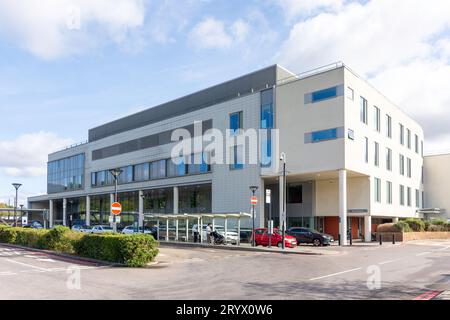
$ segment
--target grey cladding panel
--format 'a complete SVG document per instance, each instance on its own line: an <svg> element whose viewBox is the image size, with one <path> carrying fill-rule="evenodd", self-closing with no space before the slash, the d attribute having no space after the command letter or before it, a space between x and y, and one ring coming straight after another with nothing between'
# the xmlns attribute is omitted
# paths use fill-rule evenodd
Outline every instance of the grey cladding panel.
<svg viewBox="0 0 450 320"><path fill-rule="evenodd" d="M92 159L93 161L111 157L148 148L171 143L171 135L173 130L166 131L136 139L110 146L92 151ZM212 120L207 120L202 123L202 133L212 128ZM188 130L193 136L194 129L194 125L183 126L182 128Z"/></svg>
<svg viewBox="0 0 450 320"><path fill-rule="evenodd" d="M238 93L244 94L262 90L267 86L271 87L276 84L277 66L272 66L241 77L209 88L178 99L140 112L114 121L89 130L89 141L92 142L116 134L144 126L187 113L211 106L228 100L237 97Z"/></svg>

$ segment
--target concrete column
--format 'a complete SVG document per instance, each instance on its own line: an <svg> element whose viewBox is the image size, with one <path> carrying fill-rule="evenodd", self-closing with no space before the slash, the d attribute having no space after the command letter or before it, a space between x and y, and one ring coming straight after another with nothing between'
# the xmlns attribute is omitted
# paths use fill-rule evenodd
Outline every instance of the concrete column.
<svg viewBox="0 0 450 320"><path fill-rule="evenodd" d="M53 200L49 200L49 218L48 216L49 222L49 228L52 228L54 224L54 205Z"/></svg>
<svg viewBox="0 0 450 320"><path fill-rule="evenodd" d="M85 224L88 226L90 226L90 197L88 194L86 197L86 215L85 220L86 218Z"/></svg>
<svg viewBox="0 0 450 320"><path fill-rule="evenodd" d="M179 235L179 221L177 218L175 222L176 233L175 237L175 241L178 241Z"/></svg>
<svg viewBox="0 0 450 320"><path fill-rule="evenodd" d="M399 218L397 217L393 218L392 219L392 223L398 223L399 222Z"/></svg>
<svg viewBox="0 0 450 320"><path fill-rule="evenodd" d="M343 170L339 170L339 219L340 217L339 231L341 238L341 245L347 245L347 173L345 169L341 169Z"/></svg>
<svg viewBox="0 0 450 320"><path fill-rule="evenodd" d="M179 189L176 185L174 188L173 186L173 212L174 214L178 214L179 212Z"/></svg>
<svg viewBox="0 0 450 320"><path fill-rule="evenodd" d="M364 217L364 234L365 242L371 242L372 238L371 237L371 232L372 218L370 215Z"/></svg>
<svg viewBox="0 0 450 320"><path fill-rule="evenodd" d="M109 214L110 218L112 216L111 209L113 202L114 204L115 198L115 194L113 193L110 194L110 199ZM111 221L110 226L113 227L113 223Z"/></svg>
<svg viewBox="0 0 450 320"><path fill-rule="evenodd" d="M67 226L67 200L65 197L63 200L63 226Z"/></svg>
<svg viewBox="0 0 450 320"><path fill-rule="evenodd" d="M139 227L143 227L144 225L144 203L143 192L141 189L139 192L138 198L139 196L139 214L138 221Z"/></svg>

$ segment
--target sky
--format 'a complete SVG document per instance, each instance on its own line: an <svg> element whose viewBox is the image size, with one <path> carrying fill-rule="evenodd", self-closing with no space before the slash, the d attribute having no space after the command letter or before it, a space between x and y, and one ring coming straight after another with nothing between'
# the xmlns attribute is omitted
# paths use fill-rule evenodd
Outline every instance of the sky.
<svg viewBox="0 0 450 320"><path fill-rule="evenodd" d="M0 202L13 203L14 191L11 182L20 182L19 204L26 204L26 197L46 193L46 169L47 155L68 145L87 140L87 133L90 128L276 63L298 73L341 60L371 83L422 125L426 135L425 154L450 152L450 1L442 0L225 0L0 0Z"/></svg>

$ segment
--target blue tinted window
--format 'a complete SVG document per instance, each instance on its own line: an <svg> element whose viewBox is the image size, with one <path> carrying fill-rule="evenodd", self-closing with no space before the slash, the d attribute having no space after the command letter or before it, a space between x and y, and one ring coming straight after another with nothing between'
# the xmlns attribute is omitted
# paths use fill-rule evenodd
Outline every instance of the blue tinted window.
<svg viewBox="0 0 450 320"><path fill-rule="evenodd" d="M242 129L242 112L237 112L230 115L230 129L233 131L237 131L238 129Z"/></svg>
<svg viewBox="0 0 450 320"><path fill-rule="evenodd" d="M334 128L332 129L325 130L313 132L311 134L311 142L318 142L326 140L337 139L337 128Z"/></svg>
<svg viewBox="0 0 450 320"><path fill-rule="evenodd" d="M331 87L333 88L328 88L323 90L317 91L312 93L312 102L316 102L327 99L333 98L337 96L337 87Z"/></svg>
<svg viewBox="0 0 450 320"><path fill-rule="evenodd" d="M273 109L272 104L261 105L261 128L264 129L268 129L273 128Z"/></svg>

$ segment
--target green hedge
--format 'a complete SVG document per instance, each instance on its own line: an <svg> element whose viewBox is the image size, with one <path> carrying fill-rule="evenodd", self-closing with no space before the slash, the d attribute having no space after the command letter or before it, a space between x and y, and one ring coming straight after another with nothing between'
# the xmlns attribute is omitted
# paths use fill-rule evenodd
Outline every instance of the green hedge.
<svg viewBox="0 0 450 320"><path fill-rule="evenodd" d="M63 253L73 254L85 257L117 263L121 263L131 267L141 267L154 260L158 252L158 243L151 235L141 234L126 235L120 234L85 234L71 231L68 227L58 226L50 230L18 228L9 227L0 225L0 243L7 243L25 246L40 249L45 249Z"/></svg>
<svg viewBox="0 0 450 320"><path fill-rule="evenodd" d="M411 232L413 231L408 223L404 221L398 221L394 226L401 232Z"/></svg>
<svg viewBox="0 0 450 320"><path fill-rule="evenodd" d="M412 231L417 232L421 232L425 231L425 223L423 220L419 219L411 218L410 218L403 220L406 224L407 223L412 230Z"/></svg>

